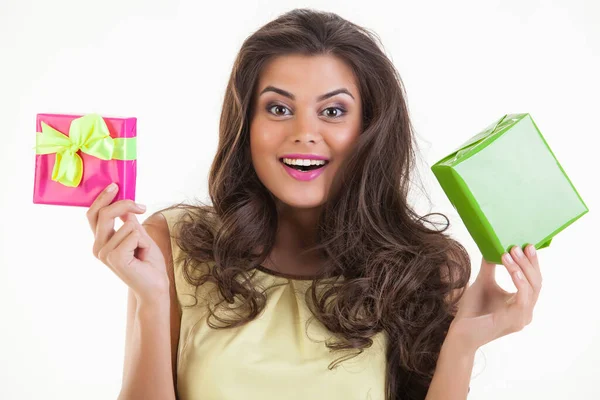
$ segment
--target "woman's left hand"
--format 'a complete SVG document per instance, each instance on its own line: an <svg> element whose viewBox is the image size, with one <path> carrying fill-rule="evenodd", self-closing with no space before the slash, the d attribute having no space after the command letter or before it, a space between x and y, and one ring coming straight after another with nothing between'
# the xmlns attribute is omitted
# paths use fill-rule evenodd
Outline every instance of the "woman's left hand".
<svg viewBox="0 0 600 400"><path fill-rule="evenodd" d="M532 321L533 310L538 298L542 284L542 278L536 252L533 245L527 245L524 253L519 246L514 246L509 253L505 253L502 258L502 263L510 274L517 289L517 293L510 293L501 288L495 281L495 264L482 259L481 268L475 281L467 289L459 303L459 308L449 330L459 342L469 350L473 351L485 344L505 335L521 330Z"/></svg>

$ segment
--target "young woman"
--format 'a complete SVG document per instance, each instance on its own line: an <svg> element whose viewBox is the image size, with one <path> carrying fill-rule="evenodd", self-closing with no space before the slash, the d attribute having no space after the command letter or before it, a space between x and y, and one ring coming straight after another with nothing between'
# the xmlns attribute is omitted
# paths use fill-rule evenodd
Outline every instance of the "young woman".
<svg viewBox="0 0 600 400"><path fill-rule="evenodd" d="M141 225L135 216L145 210L130 201L112 202L118 188L111 184L88 210L87 216L95 238L93 253L129 286L126 352L121 399L293 399L466 399L475 351L484 344L528 325L541 287L540 269L533 246L515 247L502 260L518 291L507 293L494 282L495 265L482 260L478 276L469 287L470 261L465 249L442 231L427 226L426 216L419 216L406 201L416 148L400 77L389 59L383 53L374 34L331 13L296 8L264 26L245 41L234 64L223 104L218 149L209 175L211 205L178 205L153 214ZM124 225L114 232L114 218L122 218Z"/></svg>

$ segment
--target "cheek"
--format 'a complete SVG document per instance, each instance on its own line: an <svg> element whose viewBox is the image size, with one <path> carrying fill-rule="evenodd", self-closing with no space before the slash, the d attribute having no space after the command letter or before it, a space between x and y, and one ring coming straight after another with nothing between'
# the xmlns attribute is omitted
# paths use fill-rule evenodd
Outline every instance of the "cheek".
<svg viewBox="0 0 600 400"><path fill-rule="evenodd" d="M341 132L337 132L332 135L329 135L327 142L328 146L332 151L333 155L338 157L342 156L343 157L350 153L356 143L359 136L359 132L355 130L348 130Z"/></svg>
<svg viewBox="0 0 600 400"><path fill-rule="evenodd" d="M277 151L277 146L274 146L272 142L268 140L256 140L251 143L251 154L254 160L263 161L272 159L276 159Z"/></svg>
<svg viewBox="0 0 600 400"><path fill-rule="evenodd" d="M251 125L250 136L250 140L251 152L253 156L263 156L269 153L276 154L272 152L277 147L277 133L267 124L257 121Z"/></svg>
<svg viewBox="0 0 600 400"><path fill-rule="evenodd" d="M273 170L278 163L277 156L282 146L281 139L283 136L274 129L266 125L255 124L251 129L250 138L250 142L252 162L255 169L259 175L263 176Z"/></svg>

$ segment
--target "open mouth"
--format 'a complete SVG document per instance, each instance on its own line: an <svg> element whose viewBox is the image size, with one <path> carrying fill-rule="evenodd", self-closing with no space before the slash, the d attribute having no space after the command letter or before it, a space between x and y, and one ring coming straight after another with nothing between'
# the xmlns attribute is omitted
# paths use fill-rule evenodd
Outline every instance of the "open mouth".
<svg viewBox="0 0 600 400"><path fill-rule="evenodd" d="M302 172L306 172L319 169L325 167L329 162L328 160L324 160L325 162L324 164L312 165L307 166L301 165L295 165L287 164L283 161L283 157L278 160L284 165L288 167Z"/></svg>

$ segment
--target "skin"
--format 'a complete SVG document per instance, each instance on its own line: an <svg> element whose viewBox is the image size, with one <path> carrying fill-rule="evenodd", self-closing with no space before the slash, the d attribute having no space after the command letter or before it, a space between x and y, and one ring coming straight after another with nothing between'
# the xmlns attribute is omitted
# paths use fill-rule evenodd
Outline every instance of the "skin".
<svg viewBox="0 0 600 400"><path fill-rule="evenodd" d="M475 281L468 288L461 299L458 312L443 343L431 384L425 400L463 400L467 398L475 353L478 348L492 341L509 334L520 331L532 321L533 311L542 287L542 278L538 256L533 245L525 245L525 252L518 246L511 247L510 253L505 253L502 258L502 264L510 274L517 290L515 294L504 290L495 282L495 264L482 259L481 266Z"/></svg>
<svg viewBox="0 0 600 400"><path fill-rule="evenodd" d="M89 225L94 235L93 254L116 274L128 287L127 316L123 381L119 399L143 398L148 399L175 400L176 374L176 362L181 316L179 312L176 292L169 232L166 220L160 213L150 216L143 225L138 222L136 214L143 214L146 207L126 199L112 203L119 189L116 184L111 184L97 197L86 213ZM117 217L124 222L123 226L115 231L114 226Z"/></svg>
<svg viewBox="0 0 600 400"><path fill-rule="evenodd" d="M510 275L517 289L516 293L507 292L498 285L495 278L496 264L482 260L480 269L475 281L470 286L461 299L459 310L453 323L453 328L465 338L465 344L473 350L491 341L510 333L520 330L532 321L534 307L538 300L542 285L542 277L537 253L533 245L527 245L524 252L519 246L514 246L510 252L503 255L503 265Z"/></svg>
<svg viewBox="0 0 600 400"><path fill-rule="evenodd" d="M120 201L110 204L119 189L115 186L109 186L94 202L86 213L90 227L95 236L93 251L94 255L105 264L122 280L135 291L138 301L143 301L152 298L154 294L168 291L168 285L164 285L168 278L163 254L137 220L134 213L141 213L145 212L145 206L137 204L130 200ZM124 223L120 230L114 231L115 218L120 218ZM136 273L143 268L144 274Z"/></svg>
<svg viewBox="0 0 600 400"><path fill-rule="evenodd" d="M275 197L279 213L279 226L273 250L263 265L278 271L298 275L313 275L322 264L317 255L301 252L314 243L316 222L336 172L342 160L349 154L361 131L361 98L353 72L344 62L332 56L313 56L287 55L274 58L263 70L259 78L255 95L254 111L250 125L250 140L253 165L260 180ZM329 163L321 175L312 181L299 181L291 177L284 169L279 160L283 155L292 153L312 153L327 156ZM319 101L319 96L342 88L347 89L350 94L340 93ZM263 91L270 86L285 90L293 95L294 99L272 91Z"/></svg>

